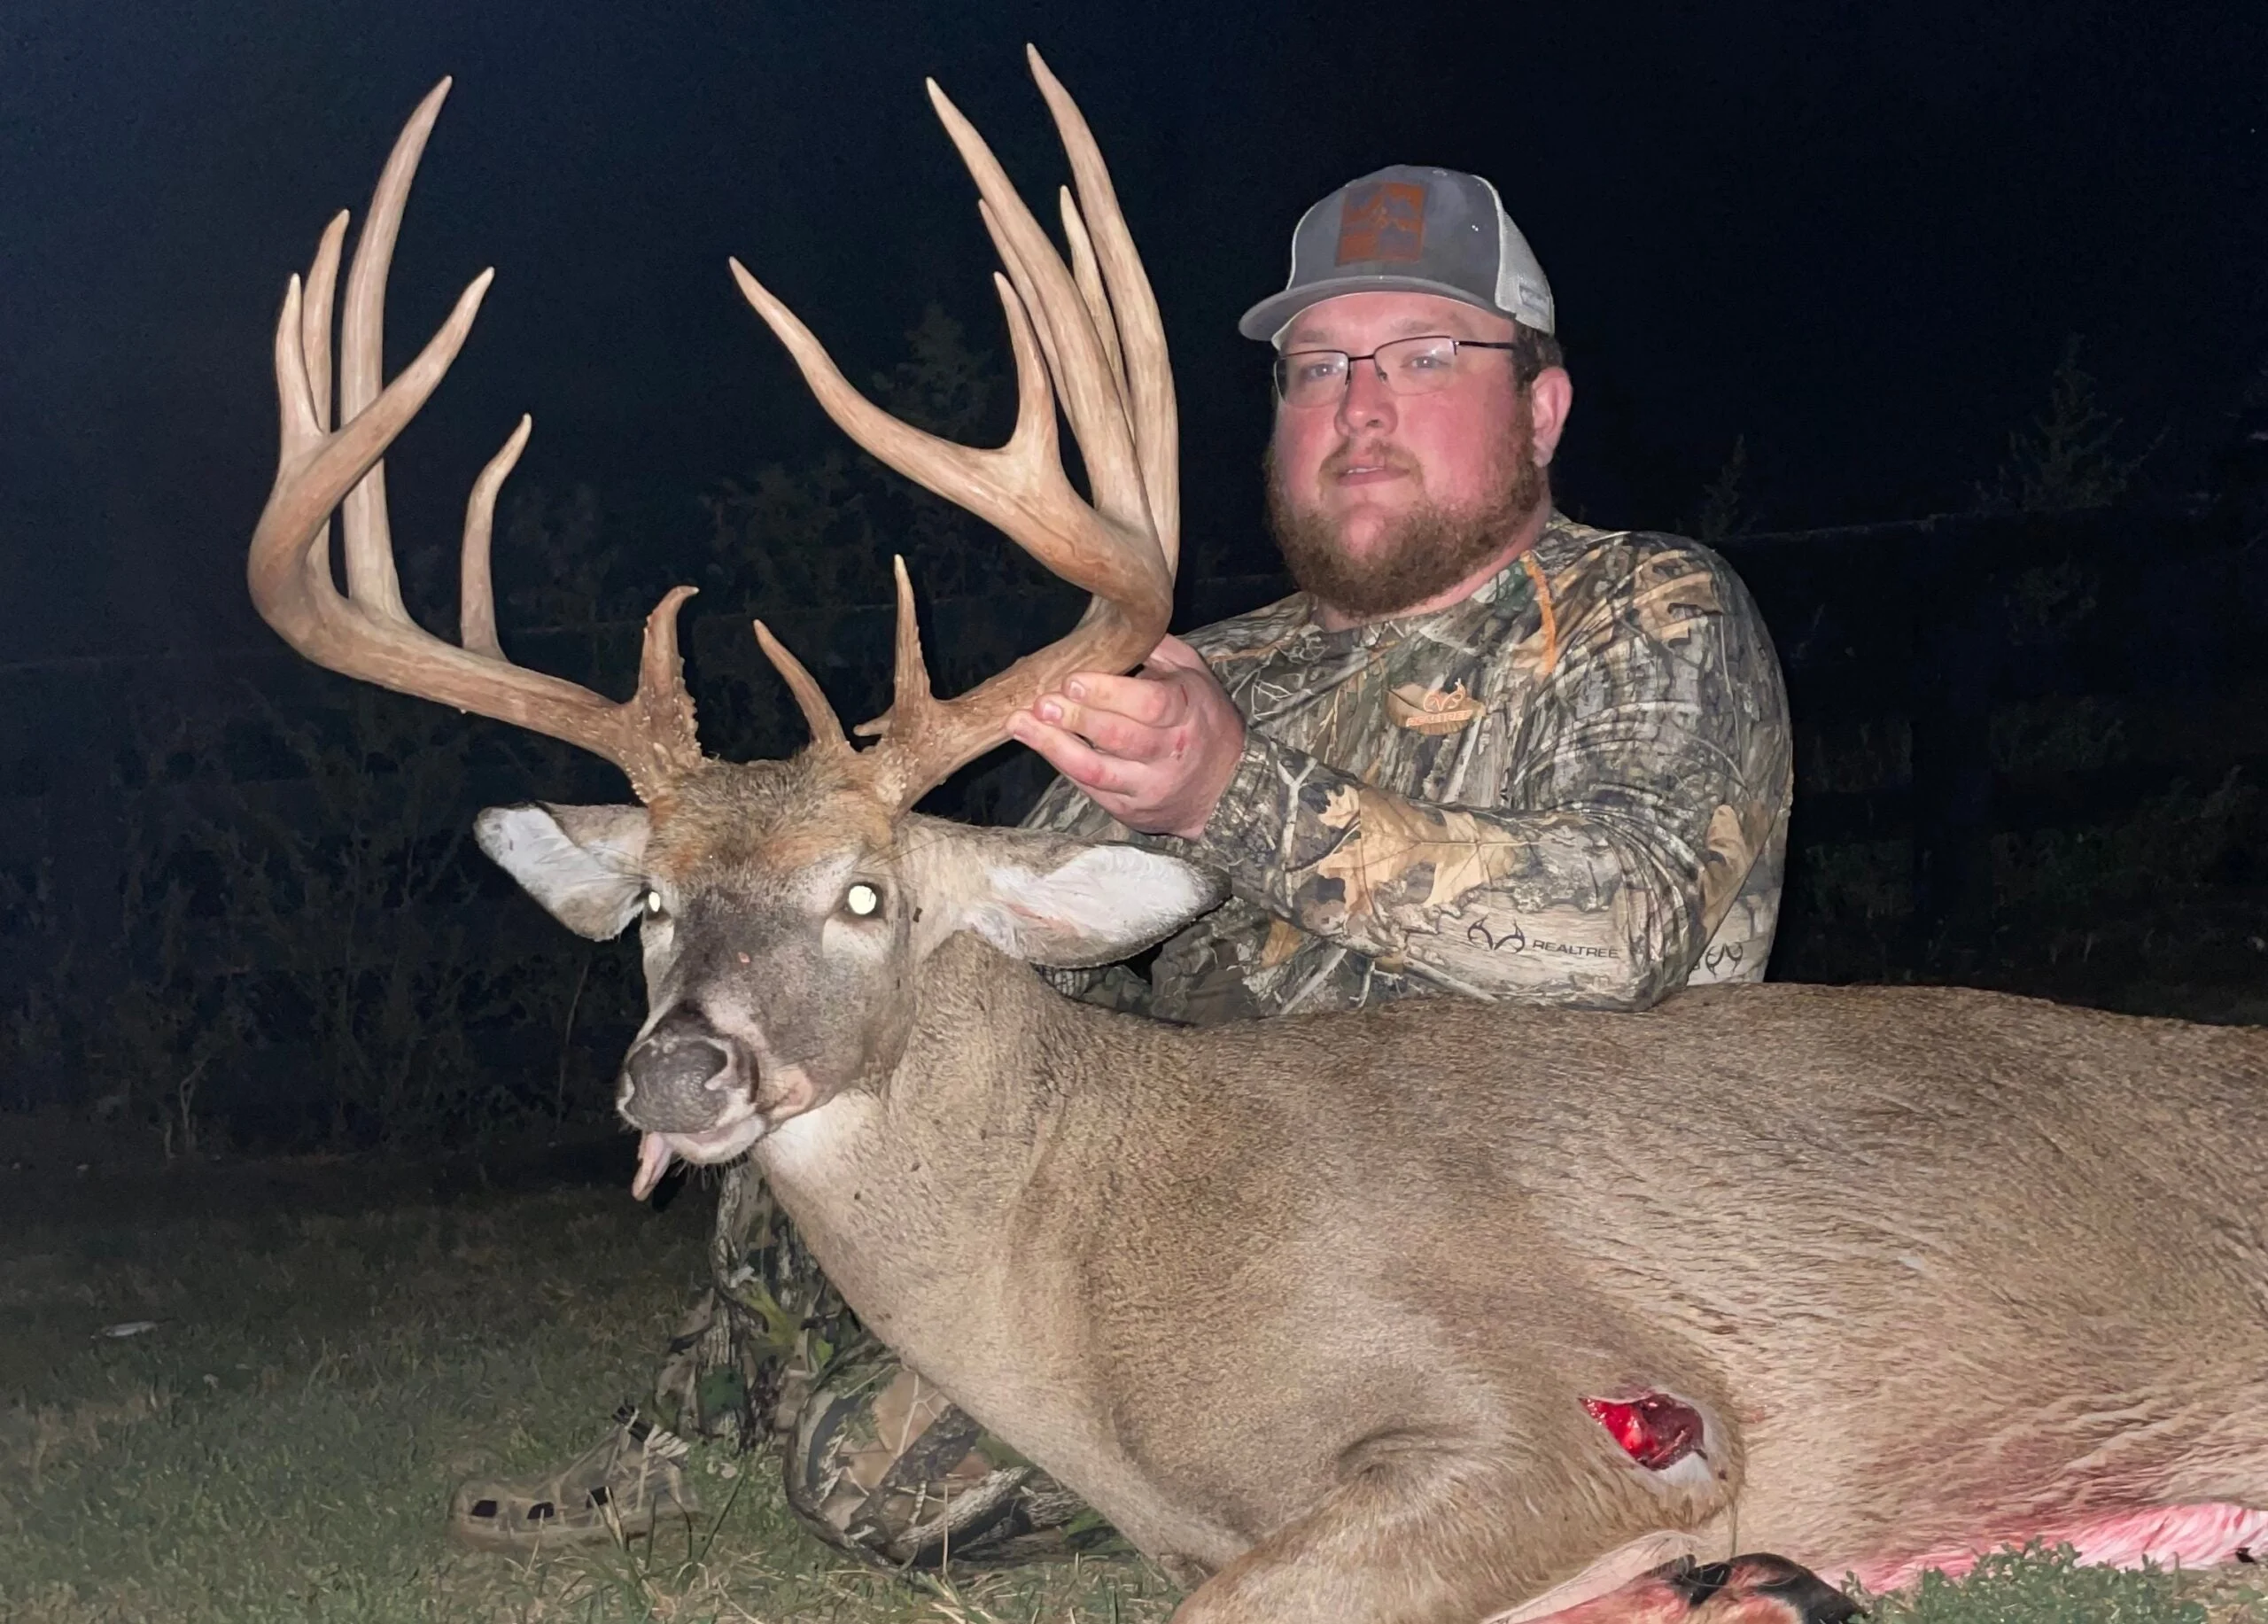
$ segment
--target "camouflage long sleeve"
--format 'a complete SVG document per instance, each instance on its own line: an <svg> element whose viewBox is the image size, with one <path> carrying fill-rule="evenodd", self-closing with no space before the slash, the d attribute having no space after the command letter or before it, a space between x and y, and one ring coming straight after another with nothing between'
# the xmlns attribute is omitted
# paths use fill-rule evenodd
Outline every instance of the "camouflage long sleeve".
<svg viewBox="0 0 2268 1624"><path fill-rule="evenodd" d="M1425 991L1611 1006L1643 1006L1685 982L1760 976L1776 915L1790 776L1785 703L1769 639L1737 578L1711 552L1670 537L1600 533L1555 517L1534 552L1464 603L1433 615L1332 633L1316 627L1298 597L1192 635L1249 720L1247 750L1200 841L1161 843L1227 874L1233 899L1165 946L1153 972L1154 1013L1190 1021L1355 1005ZM1032 820L1101 837L1116 827L1061 785Z"/></svg>
<svg viewBox="0 0 2268 1624"><path fill-rule="evenodd" d="M1592 700L1511 766L1493 808L1433 803L1379 786L1256 731L1193 856L1224 873L1238 893L1310 936L1351 948L1394 971L1461 994L1638 1007L1684 982L1773 823L1772 788L1743 782L1740 706L1720 640L1721 618L1707 617L1656 658L1634 662L1627 637L1564 656L1549 683Z"/></svg>

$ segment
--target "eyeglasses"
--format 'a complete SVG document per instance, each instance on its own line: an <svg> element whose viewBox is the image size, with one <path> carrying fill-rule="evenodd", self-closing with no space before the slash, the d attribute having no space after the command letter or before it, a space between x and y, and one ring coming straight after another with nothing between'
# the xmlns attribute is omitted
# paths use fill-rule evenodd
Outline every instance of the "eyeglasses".
<svg viewBox="0 0 2268 1624"><path fill-rule="evenodd" d="M1455 374L1459 349L1517 351L1525 347L1518 343L1466 340L1439 335L1408 338L1379 346L1367 354L1353 355L1336 350L1303 350L1281 354L1275 358L1273 372L1277 399L1285 406L1301 408L1337 405L1347 387L1354 361L1371 361L1386 388L1396 395L1415 395L1441 391Z"/></svg>

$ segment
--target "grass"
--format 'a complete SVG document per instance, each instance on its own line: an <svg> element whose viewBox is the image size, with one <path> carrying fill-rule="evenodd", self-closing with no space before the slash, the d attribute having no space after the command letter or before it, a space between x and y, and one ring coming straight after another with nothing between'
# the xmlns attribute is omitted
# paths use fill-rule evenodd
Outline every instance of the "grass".
<svg viewBox="0 0 2268 1624"><path fill-rule="evenodd" d="M1125 1558L913 1581L860 1568L799 1531L781 1501L773 1461L696 1447L695 1477L710 1514L647 1541L526 1561L455 1550L443 1539L441 1509L461 1477L550 1468L594 1441L616 1403L640 1393L702 1264L709 1201L693 1189L657 1215L605 1185L483 1191L477 1177L445 1198L412 1169L331 1160L152 1169L105 1164L52 1149L0 1172L0 1624L419 1620L838 1620L842 1624L1161 1624L1177 1593L1147 1565ZM1875 1602L1877 1624L2268 1624L2268 1612L2242 1577L2104 1573L2039 1554L1987 1560L1969 1579ZM127 1338L100 1335L103 1327L146 1319L155 1327Z"/></svg>
<svg viewBox="0 0 2268 1624"><path fill-rule="evenodd" d="M2231 1569L2179 1574L2154 1567L2124 1570L2076 1565L2068 1546L2054 1552L2034 1546L2021 1552L2007 1550L1984 1557L1958 1582L1932 1571L1908 1590L1886 1597L1862 1597L1873 1624L2258 1624L2268 1616L2268 1600L2259 1593L2256 1570Z"/></svg>
<svg viewBox="0 0 2268 1624"><path fill-rule="evenodd" d="M642 1393L701 1263L709 1201L694 1189L657 1216L617 1186L422 1199L388 1174L358 1202L353 1163L327 1162L226 1174L146 1174L144 1186L60 1168L35 1194L36 1171L1 1169L0 1268L0 1615L4 1624L304 1620L928 1620L932 1624L1149 1624L1169 1612L1175 1591L1130 1558L913 1581L856 1566L789 1521L771 1458L697 1449L695 1477L711 1516L625 1547L571 1551L532 1563L450 1547L441 1527L449 1487L468 1474L548 1470L595 1441L615 1403ZM98 1335L102 1327L144 1319L156 1327L123 1339Z"/></svg>

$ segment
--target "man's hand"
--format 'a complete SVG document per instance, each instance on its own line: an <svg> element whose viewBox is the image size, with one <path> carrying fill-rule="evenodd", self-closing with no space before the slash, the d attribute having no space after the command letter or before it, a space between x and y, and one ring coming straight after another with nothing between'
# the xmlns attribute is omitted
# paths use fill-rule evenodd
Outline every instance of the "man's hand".
<svg viewBox="0 0 2268 1624"><path fill-rule="evenodd" d="M1158 644L1139 672L1130 677L1082 672L1010 719L1009 734L1036 750L1118 821L1138 832L1199 837L1234 772L1246 742L1243 718L1195 650L1170 635Z"/></svg>

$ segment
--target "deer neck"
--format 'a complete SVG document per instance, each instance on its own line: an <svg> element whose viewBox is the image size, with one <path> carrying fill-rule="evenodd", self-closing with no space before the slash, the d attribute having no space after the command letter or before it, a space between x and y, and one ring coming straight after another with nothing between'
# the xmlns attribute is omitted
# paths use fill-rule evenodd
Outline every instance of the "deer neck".
<svg viewBox="0 0 2268 1624"><path fill-rule="evenodd" d="M1030 968L964 935L942 945L922 968L916 1019L904 1056L881 1089L850 1089L759 1141L754 1156L828 1277L871 1328L940 1380L945 1372L919 1350L936 1341L968 1343L976 1325L996 1324L1009 1249L1018 1239L1015 1211L1042 1151L1055 1147L1068 1092L1099 1075L1080 1062L1096 1014L1053 993Z"/></svg>

